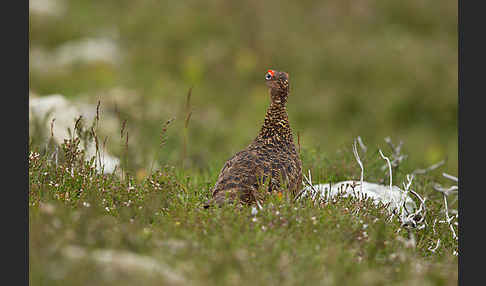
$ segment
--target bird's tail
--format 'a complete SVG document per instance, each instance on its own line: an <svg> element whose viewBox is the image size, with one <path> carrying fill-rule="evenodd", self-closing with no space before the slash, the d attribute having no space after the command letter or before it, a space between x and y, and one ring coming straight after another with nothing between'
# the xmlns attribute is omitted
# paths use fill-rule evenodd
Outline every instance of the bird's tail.
<svg viewBox="0 0 486 286"><path fill-rule="evenodd" d="M210 199L206 201L203 205L204 208L207 209L211 207L216 206L221 207L223 204L228 203L233 203L237 201L238 199L239 193L238 189L229 189L227 190L222 190L213 194L213 198Z"/></svg>

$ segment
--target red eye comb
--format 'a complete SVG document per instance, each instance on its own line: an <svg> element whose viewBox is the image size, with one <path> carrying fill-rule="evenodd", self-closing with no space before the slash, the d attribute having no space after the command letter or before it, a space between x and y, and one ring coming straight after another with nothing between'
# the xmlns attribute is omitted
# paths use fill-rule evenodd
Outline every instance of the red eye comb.
<svg viewBox="0 0 486 286"><path fill-rule="evenodd" d="M274 70L269 69L267 72L267 73L271 74L272 78L273 77L275 73Z"/></svg>

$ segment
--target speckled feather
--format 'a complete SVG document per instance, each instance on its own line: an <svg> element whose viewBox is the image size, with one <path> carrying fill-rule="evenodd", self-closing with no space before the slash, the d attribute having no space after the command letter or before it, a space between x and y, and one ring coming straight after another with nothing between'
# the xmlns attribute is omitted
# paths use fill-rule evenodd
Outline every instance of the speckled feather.
<svg viewBox="0 0 486 286"><path fill-rule="evenodd" d="M302 180L302 166L300 158L295 146L286 108L289 91L288 73L269 70L266 75L266 83L270 90L271 103L267 110L264 122L259 133L252 143L243 150L238 152L225 163L212 190L212 198L205 204L205 208L215 203L221 205L226 199L233 202L238 201L243 203L250 204L263 198L262 190L272 193L289 191L294 197L301 188Z"/></svg>

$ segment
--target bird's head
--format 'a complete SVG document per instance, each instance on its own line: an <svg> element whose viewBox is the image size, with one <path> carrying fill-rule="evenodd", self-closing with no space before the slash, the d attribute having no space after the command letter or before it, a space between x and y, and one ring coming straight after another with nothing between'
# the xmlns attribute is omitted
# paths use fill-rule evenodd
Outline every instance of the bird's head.
<svg viewBox="0 0 486 286"><path fill-rule="evenodd" d="M273 98L274 96L279 95L278 97L282 97L283 96L285 98L280 98L285 101L288 94L289 88L289 77L287 73L273 70L269 69L271 70L268 70L265 76L266 85L270 88L272 99L280 99L278 98Z"/></svg>

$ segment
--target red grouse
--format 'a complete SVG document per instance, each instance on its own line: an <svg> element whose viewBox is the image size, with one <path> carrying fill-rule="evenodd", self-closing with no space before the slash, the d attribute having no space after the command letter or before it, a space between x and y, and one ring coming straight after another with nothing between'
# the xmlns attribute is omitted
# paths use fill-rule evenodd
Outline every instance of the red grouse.
<svg viewBox="0 0 486 286"><path fill-rule="evenodd" d="M247 204L254 203L262 198L262 191L272 193L289 191L294 197L301 188L302 180L302 165L293 140L292 130L289 124L286 106L289 93L289 77L287 73L272 70L268 70L265 76L266 85L268 86L271 99L270 105L267 109L263 125L258 135L248 147L238 152L225 163L212 190L212 198L204 204L205 209L214 204L220 205L226 201L233 202L241 202Z"/></svg>

